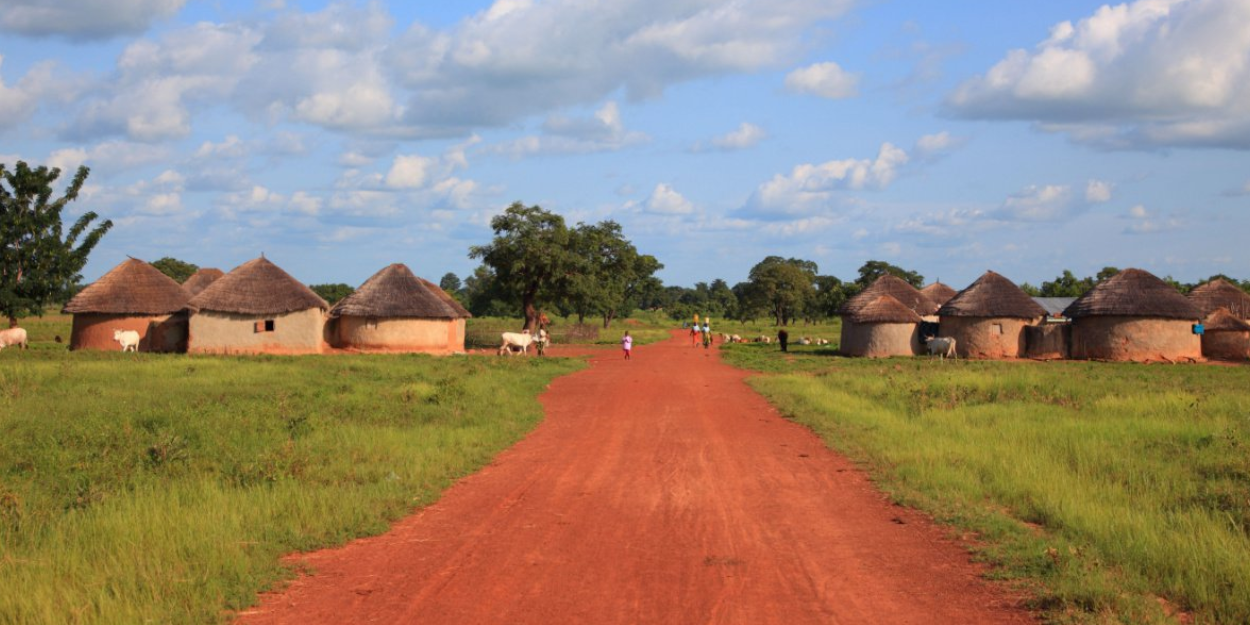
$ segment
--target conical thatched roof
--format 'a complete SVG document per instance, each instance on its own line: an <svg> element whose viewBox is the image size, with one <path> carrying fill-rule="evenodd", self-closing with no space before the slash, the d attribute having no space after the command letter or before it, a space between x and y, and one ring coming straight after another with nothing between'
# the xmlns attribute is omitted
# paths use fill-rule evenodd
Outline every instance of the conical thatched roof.
<svg viewBox="0 0 1250 625"><path fill-rule="evenodd" d="M889 295L919 315L932 315L939 307L907 282L895 276L887 274L880 277L866 289L847 301L838 314L850 317L856 314L859 309L873 303L880 295Z"/></svg>
<svg viewBox="0 0 1250 625"><path fill-rule="evenodd" d="M919 291L931 301L939 306L943 305L956 295L957 291L951 287L941 282L935 282L924 287Z"/></svg>
<svg viewBox="0 0 1250 625"><path fill-rule="evenodd" d="M1011 281L1003 276L992 271L988 271L973 283L948 301L938 312L938 316L1035 319L1046 315L1047 311Z"/></svg>
<svg viewBox="0 0 1250 625"><path fill-rule="evenodd" d="M1207 315L1203 324L1206 331L1221 331L1250 332L1250 325L1227 309L1222 307L1216 309Z"/></svg>
<svg viewBox="0 0 1250 625"><path fill-rule="evenodd" d="M880 295L871 301L859 307L853 312L844 316L853 323L919 323L923 320L917 313L890 295Z"/></svg>
<svg viewBox="0 0 1250 625"><path fill-rule="evenodd" d="M468 318L471 314L439 287L414 275L409 268L402 264L392 264L379 271L365 282L351 295L340 301L331 311L331 317L350 316L404 318L448 319Z"/></svg>
<svg viewBox="0 0 1250 625"><path fill-rule="evenodd" d="M179 284L148 263L140 260L130 258L117 266L71 299L61 312L71 314L90 313L159 315L174 313L186 308L191 297Z"/></svg>
<svg viewBox="0 0 1250 625"><path fill-rule="evenodd" d="M194 309L250 315L281 314L314 308L329 309L328 303L310 289L262 256L236 268L210 285L203 291L191 299L190 304Z"/></svg>
<svg viewBox="0 0 1250 625"><path fill-rule="evenodd" d="M181 285L193 296L197 295L215 281L225 275L222 270L214 268L200 268Z"/></svg>
<svg viewBox="0 0 1250 625"><path fill-rule="evenodd" d="M1236 286L1223 279L1216 279L1194 288L1189 294L1189 299L1205 314L1210 314L1218 308L1225 308L1234 316L1241 319L1250 319L1250 295Z"/></svg>
<svg viewBox="0 0 1250 625"><path fill-rule="evenodd" d="M1126 269L1100 283L1078 299L1064 311L1064 316L1073 319L1090 316L1121 316L1197 320L1203 317L1199 309L1167 283L1150 273L1139 269Z"/></svg>

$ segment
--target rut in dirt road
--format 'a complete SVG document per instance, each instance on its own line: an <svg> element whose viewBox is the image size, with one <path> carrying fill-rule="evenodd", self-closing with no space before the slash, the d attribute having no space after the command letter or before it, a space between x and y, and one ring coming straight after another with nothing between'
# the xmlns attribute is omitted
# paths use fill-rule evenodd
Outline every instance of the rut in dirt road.
<svg viewBox="0 0 1250 625"><path fill-rule="evenodd" d="M241 623L542 623L841 623L988 624L1033 622L1004 590L984 582L965 552L919 515L891 505L845 460L829 451L810 431L784 420L743 382L744 373L721 363L715 349L691 348L687 338L678 336L662 344L637 347L630 362L617 350L595 351L590 369L556 380L542 398L548 417L534 432L482 471L456 484L435 504L400 522L388 534L300 557L317 570L240 616Z"/></svg>

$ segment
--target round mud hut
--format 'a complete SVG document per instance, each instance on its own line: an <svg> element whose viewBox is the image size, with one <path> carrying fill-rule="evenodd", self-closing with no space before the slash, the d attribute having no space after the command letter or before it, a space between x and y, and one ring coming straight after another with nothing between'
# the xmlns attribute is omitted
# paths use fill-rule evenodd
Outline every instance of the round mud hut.
<svg viewBox="0 0 1250 625"><path fill-rule="evenodd" d="M73 315L69 349L120 350L122 345L115 340L114 331L136 331L141 338L137 350L156 352L179 352L185 350L187 333L187 307L190 296L180 285L147 262L131 258L117 266L73 297L64 307L62 313Z"/></svg>
<svg viewBox="0 0 1250 625"><path fill-rule="evenodd" d="M1210 315L1220 308L1224 308L1235 318L1245 321L1250 321L1250 295L1238 287L1220 277L1209 282L1194 288L1188 295L1190 300L1200 311L1204 316Z"/></svg>
<svg viewBox="0 0 1250 625"><path fill-rule="evenodd" d="M464 352L465 325L470 313L437 285L416 276L404 264L392 264L379 271L365 282L351 295L338 302L330 311L331 331L335 347L365 351L430 353L443 355Z"/></svg>
<svg viewBox="0 0 1250 625"><path fill-rule="evenodd" d="M1201 338L1201 345L1203 356L1210 359L1237 361L1244 361L1250 357L1250 324L1225 308L1218 308L1204 318L1204 332Z"/></svg>
<svg viewBox="0 0 1250 625"><path fill-rule="evenodd" d="M866 303L843 315L843 331L840 350L843 355L873 358L899 356L911 356L920 353L922 348L919 327L922 319L916 312L890 295L879 295L870 302Z"/></svg>
<svg viewBox="0 0 1250 625"><path fill-rule="evenodd" d="M1171 286L1148 272L1138 269L1127 269L1098 284L1071 304L1064 312L1064 316L1072 320L1069 356L1076 359L1095 359L1119 361L1163 361L1196 360L1202 358L1201 341L1192 326L1203 317L1198 308Z"/></svg>
<svg viewBox="0 0 1250 625"><path fill-rule="evenodd" d="M944 305L957 294L957 291L948 285L940 282L935 282L920 289L921 293L932 302L940 307Z"/></svg>
<svg viewBox="0 0 1250 625"><path fill-rule="evenodd" d="M313 291L262 256L238 267L216 281L190 300L192 311L189 324L188 353L239 353L300 354L319 353L325 350L325 318L329 305Z"/></svg>
<svg viewBox="0 0 1250 625"><path fill-rule="evenodd" d="M214 268L201 268L188 278L182 285L190 294L193 297L201 292L218 279L224 276L224 271Z"/></svg>
<svg viewBox="0 0 1250 625"><path fill-rule="evenodd" d="M847 349L858 350L881 341L880 334L882 330L873 323L857 323L856 319L872 318L870 315L861 315L861 310L871 306L881 306L876 301L882 296L889 296L922 319L934 315L939 307L909 283L895 276L887 274L878 278L866 289L848 300L838 312L842 319L840 350L845 354L853 354ZM910 354L920 354L919 334L923 329L917 326L917 339ZM890 352L898 346L892 346Z"/></svg>
<svg viewBox="0 0 1250 625"><path fill-rule="evenodd" d="M1025 328L1039 324L1046 317L1046 310L1007 278L992 271L987 272L943 305L938 312L941 336L955 338L956 351L960 357L990 359L1017 358L1026 352Z"/></svg>

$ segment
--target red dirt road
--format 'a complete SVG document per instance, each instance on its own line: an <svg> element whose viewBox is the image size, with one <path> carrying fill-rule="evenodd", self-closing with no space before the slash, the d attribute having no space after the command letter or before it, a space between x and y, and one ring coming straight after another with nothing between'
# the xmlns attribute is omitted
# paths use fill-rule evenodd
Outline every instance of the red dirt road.
<svg viewBox="0 0 1250 625"><path fill-rule="evenodd" d="M556 380L542 398L548 417L534 432L480 472L454 485L439 502L404 520L385 535L300 557L317 570L239 616L242 624L445 623L561 624L566 623L834 623L989 624L1034 622L1009 593L980 579L966 552L918 514L890 505L859 472L807 430L783 419L742 381L745 374L719 362L716 352L692 347L683 335L662 344L636 347L633 360L624 362L618 349L595 352L590 369Z"/></svg>

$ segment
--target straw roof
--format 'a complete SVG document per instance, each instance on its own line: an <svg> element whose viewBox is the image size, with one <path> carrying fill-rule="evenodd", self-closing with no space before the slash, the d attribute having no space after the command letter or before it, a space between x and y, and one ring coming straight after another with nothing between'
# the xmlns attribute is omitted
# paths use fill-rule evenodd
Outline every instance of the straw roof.
<svg viewBox="0 0 1250 625"><path fill-rule="evenodd" d="M1122 316L1196 320L1203 316L1198 308L1168 284L1152 274L1141 269L1126 269L1098 284L1078 299L1064 311L1064 316L1074 319L1091 316Z"/></svg>
<svg viewBox="0 0 1250 625"><path fill-rule="evenodd" d="M191 296L183 287L147 262L131 258L117 266L72 298L64 307L62 312L71 314L90 313L151 315L169 314L185 309Z"/></svg>
<svg viewBox="0 0 1250 625"><path fill-rule="evenodd" d="M352 316L394 318L459 319L472 316L465 309L438 286L414 275L409 268L402 264L392 264L382 269L366 281L351 295L340 301L330 312L331 317Z"/></svg>
<svg viewBox="0 0 1250 625"><path fill-rule="evenodd" d="M238 267L214 282L190 300L190 305L195 309L251 315L281 314L314 308L329 309L328 303L310 289L262 256Z"/></svg>
<svg viewBox="0 0 1250 625"><path fill-rule="evenodd" d="M931 301L939 306L943 305L956 295L957 291L951 287L941 282L935 282L920 289L920 292L924 295Z"/></svg>
<svg viewBox="0 0 1250 625"><path fill-rule="evenodd" d="M847 301L838 314L850 317L856 314L859 309L873 303L880 295L889 295L921 316L933 314L939 307L907 282L895 276L888 274L880 277L866 289Z"/></svg>
<svg viewBox="0 0 1250 625"><path fill-rule="evenodd" d="M915 311L905 305L897 299L889 295L880 295L871 301L859 307L854 311L846 315L847 319L855 323L919 323L923 320Z"/></svg>
<svg viewBox="0 0 1250 625"><path fill-rule="evenodd" d="M1205 331L1221 331L1250 332L1250 325L1230 311L1226 308L1217 308L1206 316L1204 322Z"/></svg>
<svg viewBox="0 0 1250 625"><path fill-rule="evenodd" d="M943 305L938 312L939 316L1032 319L1045 316L1048 312L1011 281L1003 276L992 271L988 271L968 287L961 291Z"/></svg>
<svg viewBox="0 0 1250 625"><path fill-rule="evenodd" d="M215 281L225 275L222 270L214 268L200 268L181 285L193 296L197 295Z"/></svg>
<svg viewBox="0 0 1250 625"><path fill-rule="evenodd" d="M1205 314L1210 314L1218 308L1225 308L1236 317L1243 319L1250 319L1250 295L1231 283L1220 277L1207 283L1194 288L1189 295L1189 299Z"/></svg>

